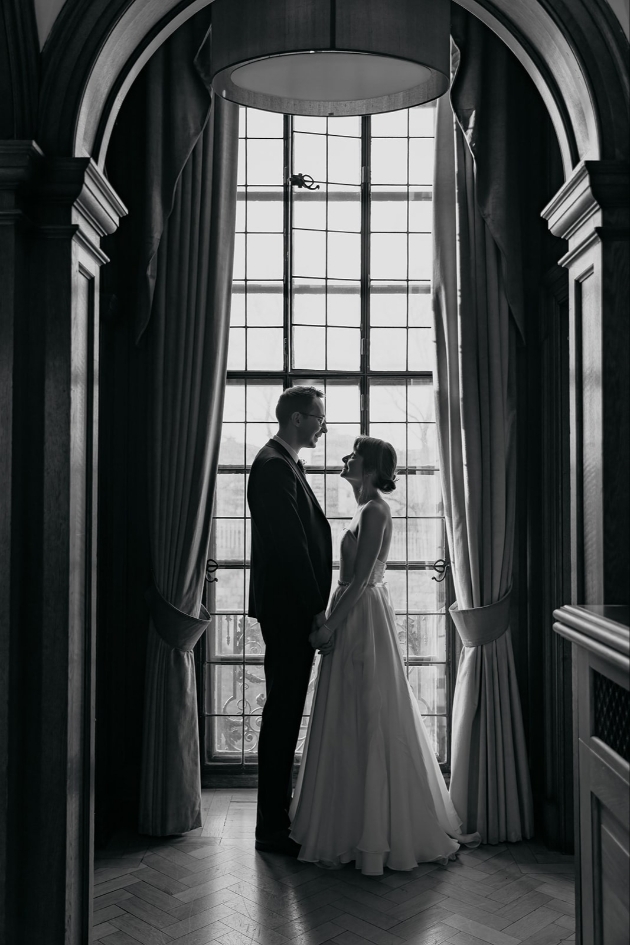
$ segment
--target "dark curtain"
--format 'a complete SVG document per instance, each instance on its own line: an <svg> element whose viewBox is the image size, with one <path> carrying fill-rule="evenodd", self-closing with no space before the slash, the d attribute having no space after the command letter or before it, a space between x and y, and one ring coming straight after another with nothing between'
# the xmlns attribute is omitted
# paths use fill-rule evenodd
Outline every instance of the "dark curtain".
<svg viewBox="0 0 630 945"><path fill-rule="evenodd" d="M164 227L174 207L179 178L208 121L211 104L209 85L211 46L211 8L203 10L180 27L155 53L139 77L137 95L142 98L141 123L137 130L142 139L138 144L141 150L142 174L138 179L139 191L133 195L133 206L129 207L131 214L136 209L137 225L137 258L134 262L136 337L140 338L149 323L159 264L158 251Z"/></svg>
<svg viewBox="0 0 630 945"><path fill-rule="evenodd" d="M235 220L238 131L238 108L215 98L209 120L179 179L173 208L157 252L157 275L149 328L153 379L149 455L149 515L154 583L150 598L151 622L148 641L140 815L140 832L162 835L184 832L201 825L200 762L195 674L192 648L209 624L208 614L201 606L219 449L226 371Z"/></svg>
<svg viewBox="0 0 630 945"><path fill-rule="evenodd" d="M210 9L205 9L185 23L152 57L130 92L137 124L125 123L135 186L130 194L120 187L130 211L119 281L125 309L133 320L135 339L147 350L148 522L153 583L147 594L150 616L146 663L139 832L157 835L182 833L201 825L201 797L198 717L193 647L210 622L202 601L221 426L226 369L235 219L238 139L238 107L212 97L207 86L210 50ZM116 171L124 179L126 170L118 159Z"/></svg>
<svg viewBox="0 0 630 945"><path fill-rule="evenodd" d="M528 249L523 243L524 226L522 177L527 171L528 140L540 133L541 128L528 126L533 114L536 118L539 113L531 111L532 95L526 84L530 81L509 49L491 30L475 17L459 7L452 5L451 31L458 54L457 68L450 94L451 104L474 161L474 192L478 211L487 226L498 251L505 294L521 338L525 340L525 296L524 273L527 265Z"/></svg>
<svg viewBox="0 0 630 945"><path fill-rule="evenodd" d="M438 435L445 514L457 601L450 610L462 643L453 707L451 797L467 832L480 831L483 842L496 843L533 835L532 799L521 708L510 630L516 499L516 348L524 326L523 267L518 176L520 165L513 128L518 116L518 83L508 49L473 17L454 15L456 76L451 93L439 102L434 200L434 306L437 362L436 397Z"/></svg>

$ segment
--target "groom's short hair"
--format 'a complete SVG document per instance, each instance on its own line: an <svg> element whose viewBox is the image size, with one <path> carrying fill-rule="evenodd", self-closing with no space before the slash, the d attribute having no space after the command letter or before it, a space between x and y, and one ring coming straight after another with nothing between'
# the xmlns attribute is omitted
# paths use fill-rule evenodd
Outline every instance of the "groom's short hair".
<svg viewBox="0 0 630 945"><path fill-rule="evenodd" d="M315 399L323 397L323 392L315 387L309 386L294 386L284 390L279 399L276 408L276 416L280 425L285 425L290 419L293 413L297 411L305 413L310 413Z"/></svg>

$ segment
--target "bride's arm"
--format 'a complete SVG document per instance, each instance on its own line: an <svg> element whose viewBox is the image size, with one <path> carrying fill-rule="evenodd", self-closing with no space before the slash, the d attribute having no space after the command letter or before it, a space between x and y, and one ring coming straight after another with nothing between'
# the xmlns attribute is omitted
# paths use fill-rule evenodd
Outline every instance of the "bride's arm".
<svg viewBox="0 0 630 945"><path fill-rule="evenodd" d="M317 648L324 646L335 631L351 611L366 589L381 546L387 522L387 512L377 503L369 503L362 512L359 527L356 556L353 577L323 626L310 637L313 646Z"/></svg>

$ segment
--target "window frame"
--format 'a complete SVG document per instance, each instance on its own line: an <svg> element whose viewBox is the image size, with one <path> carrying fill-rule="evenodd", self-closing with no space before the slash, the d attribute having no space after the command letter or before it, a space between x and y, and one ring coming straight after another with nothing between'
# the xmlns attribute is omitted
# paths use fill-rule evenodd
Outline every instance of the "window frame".
<svg viewBox="0 0 630 945"><path fill-rule="evenodd" d="M292 321L291 317L292 295L292 185L290 181L292 173L308 173L308 168L292 168L293 116L283 115L283 364L281 370L227 370L227 383L234 382L252 383L269 381L281 384L283 389L305 380L358 381L360 396L360 432L368 434L370 383L373 379L399 381L415 378L432 378L432 371L374 371L369 368L370 345L370 270L371 237L370 226L371 188L370 173L371 120L369 115L361 117L361 274L360 283L361 307L360 330L361 346L359 371L292 369ZM257 762L206 761L205 736L204 668L209 659L208 633L204 633L195 651L202 774L203 785L253 785L259 768ZM445 600L446 649L445 658L447 751L447 761L439 763L444 774L450 774L452 713L457 657L459 653L449 606L454 600L454 589L449 569L444 578ZM221 472L240 472L247 479L251 465L221 466ZM388 563L388 571L410 571L408 559L405 563ZM435 665L425 659L406 659L406 666ZM243 564L219 563L219 570L242 569ZM445 559L449 561L448 541L445 529L444 539ZM246 662L262 666L263 658L249 658ZM427 561L411 570L431 570ZM326 466L326 473L334 472L337 467Z"/></svg>

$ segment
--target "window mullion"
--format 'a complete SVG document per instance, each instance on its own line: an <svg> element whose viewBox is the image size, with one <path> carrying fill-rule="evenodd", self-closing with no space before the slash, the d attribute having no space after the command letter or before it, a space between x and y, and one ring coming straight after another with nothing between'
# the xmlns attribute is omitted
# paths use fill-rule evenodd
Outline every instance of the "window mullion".
<svg viewBox="0 0 630 945"><path fill-rule="evenodd" d="M284 318L283 328L284 332L284 388L288 387L290 374L292 366L292 342L291 319L292 287L292 190L290 182L292 171L292 116L284 115L284 191L283 208L284 268L283 288Z"/></svg>
<svg viewBox="0 0 630 945"><path fill-rule="evenodd" d="M360 430L362 434L367 434L369 427L369 396L368 381L369 347L370 255L370 116L363 116L361 128L362 169L361 178L361 358L360 362L361 376L360 384L361 404Z"/></svg>

